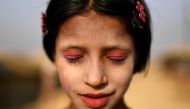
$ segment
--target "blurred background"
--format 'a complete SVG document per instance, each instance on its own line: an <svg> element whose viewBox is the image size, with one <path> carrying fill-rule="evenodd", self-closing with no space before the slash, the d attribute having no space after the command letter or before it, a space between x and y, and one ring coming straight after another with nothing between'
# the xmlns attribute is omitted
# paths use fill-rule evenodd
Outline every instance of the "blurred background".
<svg viewBox="0 0 190 109"><path fill-rule="evenodd" d="M60 109L63 107L68 105L69 100L60 86L54 67L46 57L43 51L41 41L42 43L41 24L41 12L45 11L47 4L47 0L1 0L0 3L0 109ZM190 0L145 0L150 8L152 17L153 39L151 57L149 68L147 71L140 74L135 75L132 83L128 91L125 96L125 99L129 106L135 109L190 109Z"/></svg>

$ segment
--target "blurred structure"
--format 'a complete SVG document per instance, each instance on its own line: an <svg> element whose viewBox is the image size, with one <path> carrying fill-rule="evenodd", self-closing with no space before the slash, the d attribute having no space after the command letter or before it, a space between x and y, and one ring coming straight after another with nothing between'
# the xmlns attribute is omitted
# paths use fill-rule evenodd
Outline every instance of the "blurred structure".
<svg viewBox="0 0 190 109"><path fill-rule="evenodd" d="M39 76L40 71L39 67L31 61L28 57L22 56L19 55L19 56L7 54L2 54L1 52L0 57L0 109L20 109L20 106L28 102L33 101L38 97L40 86L40 74Z"/></svg>
<svg viewBox="0 0 190 109"><path fill-rule="evenodd" d="M42 54L36 54L32 56L33 60L35 60L35 64L36 62L40 68L40 88L38 97L35 101L28 103L24 105L23 104L23 109L60 109L66 105L68 104L62 102L65 101L63 100L69 101L68 99L62 90L61 91L60 85L56 71L53 64L52 63L46 56L43 52Z"/></svg>
<svg viewBox="0 0 190 109"><path fill-rule="evenodd" d="M169 75L172 76L178 80L181 81L187 82L187 83L189 86L190 89L190 47L188 47L188 44L186 47L180 48L175 47L175 49L170 49L165 52L161 57L161 58L162 71L167 72L165 73Z"/></svg>
<svg viewBox="0 0 190 109"><path fill-rule="evenodd" d="M34 106L30 106L35 104L34 101L39 102L44 102L48 100L51 100L54 95L59 88L60 90L60 87L55 70L53 66L50 61L46 58L45 54L40 53L36 55L27 56L25 55L19 55L11 53L0 53L0 109L22 109L20 108L29 106L30 108L33 107L33 109L35 109Z"/></svg>

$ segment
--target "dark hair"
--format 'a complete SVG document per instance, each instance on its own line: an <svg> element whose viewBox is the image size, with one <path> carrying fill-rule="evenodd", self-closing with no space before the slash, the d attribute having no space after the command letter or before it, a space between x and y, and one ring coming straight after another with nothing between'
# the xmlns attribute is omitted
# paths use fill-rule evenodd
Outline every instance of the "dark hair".
<svg viewBox="0 0 190 109"><path fill-rule="evenodd" d="M59 27L65 20L71 16L81 13L85 12L88 9L93 10L97 13L102 14L113 16L117 16L122 18L127 21L126 26L126 31L128 31L131 35L134 41L136 55L135 60L134 72L138 72L145 69L147 63L149 59L151 42L151 33L150 20L150 16L146 3L142 0L51 0L46 11L45 25L46 31L43 38L43 46L47 54L51 61L54 61L55 46L55 42ZM143 6L143 10L137 10L137 6L138 2ZM139 17L139 13L143 15L146 21L145 22Z"/></svg>

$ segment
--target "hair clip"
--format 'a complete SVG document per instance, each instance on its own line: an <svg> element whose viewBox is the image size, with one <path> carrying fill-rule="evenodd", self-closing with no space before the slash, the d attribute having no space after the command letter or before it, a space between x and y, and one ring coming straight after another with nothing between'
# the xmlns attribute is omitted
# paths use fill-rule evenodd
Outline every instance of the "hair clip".
<svg viewBox="0 0 190 109"><path fill-rule="evenodd" d="M146 18L145 9L144 7L139 0L136 2L136 8L135 6L137 13L138 11L137 18L141 20L141 23L138 22L138 27L142 29L143 28L143 24L141 24L146 22Z"/></svg>
<svg viewBox="0 0 190 109"><path fill-rule="evenodd" d="M42 12L41 15L41 30L43 34L44 36L46 32L46 31L45 18L45 16L46 18L45 13Z"/></svg>

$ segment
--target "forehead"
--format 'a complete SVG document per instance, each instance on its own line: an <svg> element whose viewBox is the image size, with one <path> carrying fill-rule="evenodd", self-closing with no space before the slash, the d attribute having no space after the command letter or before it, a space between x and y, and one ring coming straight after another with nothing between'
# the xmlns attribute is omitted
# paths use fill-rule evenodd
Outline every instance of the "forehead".
<svg viewBox="0 0 190 109"><path fill-rule="evenodd" d="M89 14L81 15L76 15L71 17L64 22L61 26L58 34L57 41L61 40L62 41L67 41L78 43L87 41L86 42L92 41L91 42L91 44L96 43L94 42L103 43L121 43L130 44L132 43L132 39L128 32L126 30L125 26L126 22L123 19L116 17L104 15L101 15L94 12L90 12Z"/></svg>

